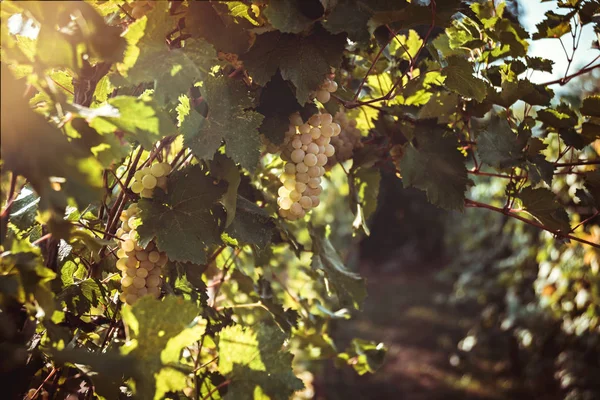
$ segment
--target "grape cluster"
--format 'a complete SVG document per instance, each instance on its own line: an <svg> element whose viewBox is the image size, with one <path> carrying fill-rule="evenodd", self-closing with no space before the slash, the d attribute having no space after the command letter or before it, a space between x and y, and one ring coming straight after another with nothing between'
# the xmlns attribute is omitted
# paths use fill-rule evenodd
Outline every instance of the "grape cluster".
<svg viewBox="0 0 600 400"><path fill-rule="evenodd" d="M328 77L324 81L320 86L315 93L315 96L318 101L323 104L327 103L331 99L331 94L337 90L338 86L336 82Z"/></svg>
<svg viewBox="0 0 600 400"><path fill-rule="evenodd" d="M171 171L171 165L165 162L157 163L139 170L134 174L134 178L130 187L133 192L144 198L152 198L154 187L158 187L166 191L167 189L167 176Z"/></svg>
<svg viewBox="0 0 600 400"><path fill-rule="evenodd" d="M360 129L356 128L358 122L354 119L349 119L347 115L341 111L339 111L335 114L334 121L340 125L341 131L337 137L332 137L331 142L335 149L335 155L329 159L327 167L331 168L335 163L340 163L352 158L355 149L363 147L361 140L362 137Z"/></svg>
<svg viewBox="0 0 600 400"><path fill-rule="evenodd" d="M318 206L320 201L318 196L322 193L321 178L324 174L328 158L334 155L335 149L330 143L332 137L339 135L341 130L340 125L334 122L330 113L315 114L310 117L307 122L303 121L299 113L295 113L290 116L290 124L281 147L281 159L285 161L284 170L280 177L282 185L278 191L279 214L283 217L292 220L303 218L310 209Z"/></svg>
<svg viewBox="0 0 600 400"><path fill-rule="evenodd" d="M120 219L122 223L121 227L117 230L117 236L121 239L120 244L120 248L116 254L118 258L116 266L121 272L122 277L121 282L121 289L120 300L131 305L139 298L145 295L151 295L156 298L160 296L161 274L161 270L166 264L168 260L166 254L159 251L152 241L144 248L140 247L137 241L137 234L134 227L136 226L135 221L139 212L138 206L134 203L126 210L121 213Z"/></svg>
<svg viewBox="0 0 600 400"><path fill-rule="evenodd" d="M130 13L133 18L137 19L141 18L155 6L154 1L135 1L131 3L130 4L131 8L131 12Z"/></svg>

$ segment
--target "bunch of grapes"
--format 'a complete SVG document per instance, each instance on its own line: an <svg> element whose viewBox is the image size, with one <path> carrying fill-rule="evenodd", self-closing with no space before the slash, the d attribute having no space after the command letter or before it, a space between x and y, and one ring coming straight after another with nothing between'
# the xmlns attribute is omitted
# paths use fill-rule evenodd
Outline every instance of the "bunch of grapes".
<svg viewBox="0 0 600 400"><path fill-rule="evenodd" d="M120 217L122 223L121 227L117 230L117 236L121 239L120 244L120 248L116 254L118 258L116 266L121 272L122 277L121 282L121 289L120 300L130 305L134 303L137 299L145 295L150 295L158 298L160 294L161 278L162 267L166 265L168 259L165 253L160 252L157 248L154 242L150 242L145 248L139 246L135 229L137 215L139 211L137 204L133 203L128 209L123 211Z"/></svg>
<svg viewBox="0 0 600 400"><path fill-rule="evenodd" d="M310 209L318 206L320 202L319 196L322 191L321 178L324 174L328 158L334 155L335 149L330 143L332 137L339 135L341 130L340 125L334 122L330 113L315 114L310 117L307 122L303 121L299 113L295 113L290 116L290 124L281 147L281 159L285 161L284 170L280 177L282 185L278 191L279 214L283 217L292 220L303 218Z"/></svg>
<svg viewBox="0 0 600 400"><path fill-rule="evenodd" d="M340 125L341 131L339 135L331 139L331 143L335 149L335 155L331 157L328 163L329 168L333 167L336 163L340 163L352 158L354 150L363 147L361 140L362 136L361 131L356 127L358 122L354 119L349 119L345 113L339 110L334 117L334 121Z"/></svg>
<svg viewBox="0 0 600 400"><path fill-rule="evenodd" d="M331 97L331 93L335 92L338 87L337 83L333 79L333 75L331 78L327 77L317 90L315 93L315 96L318 101L323 104L327 103Z"/></svg>
<svg viewBox="0 0 600 400"><path fill-rule="evenodd" d="M137 19L141 18L155 6L154 1L135 1L130 3L131 9L130 13L133 18Z"/></svg>
<svg viewBox="0 0 600 400"><path fill-rule="evenodd" d="M166 191L167 189L167 176L171 171L170 163L162 162L161 163L157 163L139 170L134 174L134 178L130 187L133 192L144 198L152 198L154 187L158 187Z"/></svg>

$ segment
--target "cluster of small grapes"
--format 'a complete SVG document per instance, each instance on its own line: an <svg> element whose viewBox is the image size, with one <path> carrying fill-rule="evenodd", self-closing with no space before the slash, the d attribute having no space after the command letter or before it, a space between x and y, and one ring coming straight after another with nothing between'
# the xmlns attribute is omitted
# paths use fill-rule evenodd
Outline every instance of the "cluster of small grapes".
<svg viewBox="0 0 600 400"><path fill-rule="evenodd" d="M135 1L130 3L131 10L130 13L133 18L137 19L141 18L155 6L154 1Z"/></svg>
<svg viewBox="0 0 600 400"><path fill-rule="evenodd" d="M360 129L356 128L358 122L354 119L349 119L345 112L338 111L333 120L340 125L341 131L339 135L331 139L331 143L335 149L335 155L329 159L327 167L329 168L333 167L336 163L340 163L352 158L354 150L363 147L361 140L362 137Z"/></svg>
<svg viewBox="0 0 600 400"><path fill-rule="evenodd" d="M166 191L167 189L167 176L171 171L170 163L162 162L161 163L157 163L139 170L134 174L134 178L130 187L133 192L144 198L152 198L154 187L158 187Z"/></svg>
<svg viewBox="0 0 600 400"><path fill-rule="evenodd" d="M303 218L310 209L318 206L320 202L319 196L322 191L321 178L325 173L325 167L329 157L334 156L335 148L330 144L331 138L340 134L341 126L333 121L333 117L328 113L312 115L307 122L303 121L299 113L295 113L290 116L290 125L281 148L281 159L286 162L280 180L283 185L278 191L279 214L283 217L292 220Z"/></svg>
<svg viewBox="0 0 600 400"><path fill-rule="evenodd" d="M137 299L145 295L151 295L158 299L160 294L161 276L162 269L166 264L168 259L165 253L161 253L156 247L154 242L150 242L144 249L137 243L137 234L134 228L135 224L135 220L139 211L137 204L133 203L128 209L123 211L120 217L122 224L116 233L120 240L120 248L116 254L118 258L116 266L121 272L122 277L121 282L121 289L120 300L130 305L134 303Z"/></svg>
<svg viewBox="0 0 600 400"><path fill-rule="evenodd" d="M332 76L331 78L327 77L317 90L315 93L315 96L318 101L323 104L327 103L331 97L331 93L336 92L338 86Z"/></svg>

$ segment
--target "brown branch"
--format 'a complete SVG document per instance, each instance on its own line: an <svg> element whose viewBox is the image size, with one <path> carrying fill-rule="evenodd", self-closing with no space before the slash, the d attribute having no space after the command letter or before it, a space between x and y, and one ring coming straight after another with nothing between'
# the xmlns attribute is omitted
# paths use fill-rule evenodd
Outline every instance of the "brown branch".
<svg viewBox="0 0 600 400"><path fill-rule="evenodd" d="M207 393L202 399L203 400L207 400L212 397L212 394L224 387L228 386L231 382L231 380L229 379L225 381L218 385Z"/></svg>
<svg viewBox="0 0 600 400"><path fill-rule="evenodd" d="M541 84L541 86L548 86L557 84L562 86L568 83L569 81L578 76L583 75L587 73L592 71L597 68L600 68L600 64L596 64L598 65L595 65L580 69L579 71L565 77L554 80L547 82Z"/></svg>
<svg viewBox="0 0 600 400"><path fill-rule="evenodd" d="M577 160L579 161L564 163L560 163L556 162L553 164L557 167L568 167L586 165L600 165L600 160Z"/></svg>
<svg viewBox="0 0 600 400"><path fill-rule="evenodd" d="M528 219L517 214L509 209L500 208L484 203L479 202L469 199L465 199L465 207L482 208L498 212L505 215L519 220L528 224L549 232L560 238L566 238L586 244L596 248L600 248L600 244L591 242L586 240L561 231L553 230L533 220Z"/></svg>

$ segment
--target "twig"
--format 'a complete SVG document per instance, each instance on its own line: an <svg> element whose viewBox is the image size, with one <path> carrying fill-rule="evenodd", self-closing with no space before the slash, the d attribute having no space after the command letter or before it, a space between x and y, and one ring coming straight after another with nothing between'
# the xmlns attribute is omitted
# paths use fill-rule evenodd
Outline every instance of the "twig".
<svg viewBox="0 0 600 400"><path fill-rule="evenodd" d="M537 222L523 217L513 212L509 209L505 209L496 207L485 203L481 203L470 199L465 199L465 207L483 208L495 211L505 215L522 221L528 224L549 232L560 238L566 238L586 244L596 248L600 248L600 244L591 242L584 239L579 238L570 234L559 231L553 230Z"/></svg>
<svg viewBox="0 0 600 400"><path fill-rule="evenodd" d="M579 71L567 76L547 82L541 84L541 86L548 86L557 84L562 86L568 83L569 81L578 76L583 75L587 73L592 71L597 68L600 68L600 64L580 69Z"/></svg>
<svg viewBox="0 0 600 400"><path fill-rule="evenodd" d="M228 386L231 382L231 380L229 379L225 381L218 385L207 393L202 399L203 400L207 400L212 397L212 394L217 391L224 387Z"/></svg>

